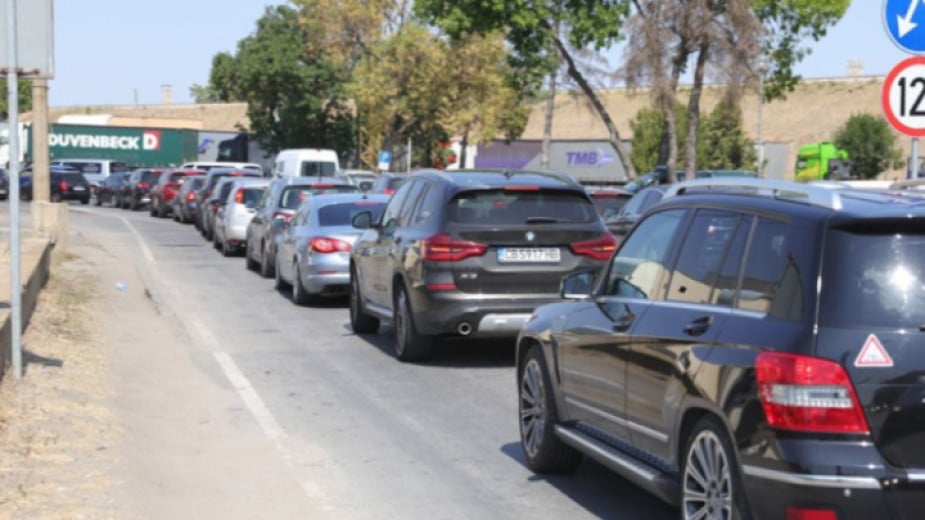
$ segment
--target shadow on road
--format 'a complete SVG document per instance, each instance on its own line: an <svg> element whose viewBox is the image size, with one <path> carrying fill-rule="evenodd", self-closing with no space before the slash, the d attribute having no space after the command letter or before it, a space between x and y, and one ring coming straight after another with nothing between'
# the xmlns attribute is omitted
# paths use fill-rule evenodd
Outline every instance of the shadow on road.
<svg viewBox="0 0 925 520"><path fill-rule="evenodd" d="M554 487L590 513L602 519L619 519L676 520L678 511L593 460L586 457L574 473L540 475L535 473L527 479L532 482L544 482ZM520 464L526 466L520 442L513 442L502 446L500 451Z"/></svg>

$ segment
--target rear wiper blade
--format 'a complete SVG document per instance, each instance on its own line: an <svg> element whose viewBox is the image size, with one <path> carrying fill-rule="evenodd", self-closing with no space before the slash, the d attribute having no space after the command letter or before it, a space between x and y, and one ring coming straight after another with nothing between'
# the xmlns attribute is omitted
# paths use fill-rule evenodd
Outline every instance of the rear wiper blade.
<svg viewBox="0 0 925 520"><path fill-rule="evenodd" d="M538 216L533 216L526 219L526 224L549 223L567 223L572 222L571 220L552 217Z"/></svg>

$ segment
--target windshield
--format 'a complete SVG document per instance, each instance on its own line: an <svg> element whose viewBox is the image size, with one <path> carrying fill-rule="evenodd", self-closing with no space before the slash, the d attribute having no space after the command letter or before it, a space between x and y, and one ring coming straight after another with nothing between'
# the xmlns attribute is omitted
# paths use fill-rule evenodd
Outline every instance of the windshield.
<svg viewBox="0 0 925 520"><path fill-rule="evenodd" d="M320 161L301 161L300 176L307 177L334 177L337 170L337 166L334 162Z"/></svg>
<svg viewBox="0 0 925 520"><path fill-rule="evenodd" d="M600 218L592 203L576 192L535 190L531 191L478 190L463 193L450 201L449 220L455 222L468 223L487 222L493 224L507 224L520 225L530 223L588 223Z"/></svg>

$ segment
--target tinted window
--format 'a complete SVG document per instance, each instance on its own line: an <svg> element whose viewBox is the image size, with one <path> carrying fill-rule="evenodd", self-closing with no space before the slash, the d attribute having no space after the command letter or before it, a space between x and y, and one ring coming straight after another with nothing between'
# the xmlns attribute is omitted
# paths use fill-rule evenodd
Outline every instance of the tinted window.
<svg viewBox="0 0 925 520"><path fill-rule="evenodd" d="M102 164L95 162L77 162L69 161L62 164L67 166L78 170L82 173L89 174L97 174L102 172Z"/></svg>
<svg viewBox="0 0 925 520"><path fill-rule="evenodd" d="M623 243L613 259L604 293L612 295L645 298L659 298L668 274L669 253L687 210L676 209L656 213L643 220Z"/></svg>
<svg viewBox="0 0 925 520"><path fill-rule="evenodd" d="M323 207L318 210L319 225L324 226L350 226L353 218L356 214L367 211L371 212L374 221L378 218L385 206L384 202L358 201L357 202L330 204Z"/></svg>
<svg viewBox="0 0 925 520"><path fill-rule="evenodd" d="M227 182L218 186L218 194L215 198L222 200L226 200L231 191L233 184L232 182Z"/></svg>
<svg viewBox="0 0 925 520"><path fill-rule="evenodd" d="M797 228L785 222L759 218L749 246L743 278L735 308L765 313L774 317L797 320L803 316L803 287L795 257L791 252Z"/></svg>
<svg viewBox="0 0 925 520"><path fill-rule="evenodd" d="M750 233L753 220L753 216L743 216L739 221L734 235L731 241L713 291L710 302L714 304L729 306L734 304L736 293L738 289L739 275L745 254L745 248L748 236Z"/></svg>
<svg viewBox="0 0 925 520"><path fill-rule="evenodd" d="M854 327L917 328L925 324L925 235L921 234L921 228L901 230L894 227L888 233L854 233L846 231L831 231L826 246L821 297L820 324L824 326Z"/></svg>
<svg viewBox="0 0 925 520"><path fill-rule="evenodd" d="M698 303L709 303L713 286L716 282L727 248L734 234L738 218L735 213L712 210L698 210L686 235L675 267L672 273L666 300Z"/></svg>
<svg viewBox="0 0 925 520"><path fill-rule="evenodd" d="M148 184L149 185L156 184L160 177L160 172L147 171L141 174L139 182Z"/></svg>
<svg viewBox="0 0 925 520"><path fill-rule="evenodd" d="M422 193L427 187L426 181L419 180L412 183L411 188L407 196L407 201L402 210L399 218L401 225L407 225L411 214L418 205Z"/></svg>
<svg viewBox="0 0 925 520"><path fill-rule="evenodd" d="M127 172L128 168L127 164L123 162L117 162L115 161L110 163L110 173L123 172Z"/></svg>
<svg viewBox="0 0 925 520"><path fill-rule="evenodd" d="M382 216L382 222L387 225L392 219L397 219L403 204L411 187L411 184L406 184L399 187L399 189L392 195Z"/></svg>
<svg viewBox="0 0 925 520"><path fill-rule="evenodd" d="M306 161L301 161L300 176L307 177L314 177L318 176L325 177L331 177L335 175L337 167L336 163L328 162Z"/></svg>
<svg viewBox="0 0 925 520"><path fill-rule="evenodd" d="M462 193L449 203L448 212L449 220L455 222L486 222L503 225L521 225L533 222L554 222L587 223L600 219L592 203L579 192L557 191L479 190Z"/></svg>
<svg viewBox="0 0 925 520"><path fill-rule="evenodd" d="M265 192L265 188L253 188L243 188L243 204L248 208L254 208L258 203Z"/></svg>

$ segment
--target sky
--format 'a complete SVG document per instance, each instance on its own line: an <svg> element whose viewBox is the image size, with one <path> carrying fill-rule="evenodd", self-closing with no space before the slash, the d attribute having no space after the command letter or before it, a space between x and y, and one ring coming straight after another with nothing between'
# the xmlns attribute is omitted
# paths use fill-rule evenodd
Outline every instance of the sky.
<svg viewBox="0 0 925 520"><path fill-rule="evenodd" d="M162 100L162 85L171 85L173 103L192 103L189 88L195 84L207 84L212 57L221 51L234 52L238 41L252 33L266 6L278 3L265 0L160 0L153 1L120 0L60 0L54 2L55 33L54 50L55 77L50 81L49 103L52 107L107 104L156 104ZM882 16L883 2L879 0L853 0L846 14L821 41L812 44L812 53L797 66L797 72L806 78L847 76L849 60L861 61L864 75L884 75L907 55L895 47L885 31ZM925 8L918 15L925 21Z"/></svg>

